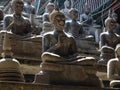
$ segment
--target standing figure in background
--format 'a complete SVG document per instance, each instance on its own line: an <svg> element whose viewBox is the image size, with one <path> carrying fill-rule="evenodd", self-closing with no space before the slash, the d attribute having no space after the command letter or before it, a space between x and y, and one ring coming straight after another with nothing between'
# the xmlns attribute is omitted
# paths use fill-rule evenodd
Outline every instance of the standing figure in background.
<svg viewBox="0 0 120 90"><path fill-rule="evenodd" d="M64 5L64 9L61 9L61 13L62 11L65 15L67 21L68 20L70 19L69 14L70 2L70 0L65 0Z"/></svg>
<svg viewBox="0 0 120 90"><path fill-rule="evenodd" d="M14 11L14 13L9 15L9 14L5 16L4 15L3 24L3 30L9 30L14 34L22 36L30 36L31 34L31 24L29 20L23 16L22 17L22 13L24 6L24 2L21 0L12 0L11 3L12 8Z"/></svg>
<svg viewBox="0 0 120 90"><path fill-rule="evenodd" d="M54 3L49 2L46 7L46 11L43 15L43 23L42 34L44 34L45 33L53 30L53 26L50 21L50 18L49 18L52 11L53 11L54 7Z"/></svg>

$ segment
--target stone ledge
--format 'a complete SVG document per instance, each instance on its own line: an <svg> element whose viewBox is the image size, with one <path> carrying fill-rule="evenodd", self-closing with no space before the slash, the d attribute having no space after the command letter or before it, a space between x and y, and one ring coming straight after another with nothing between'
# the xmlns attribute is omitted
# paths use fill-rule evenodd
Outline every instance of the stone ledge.
<svg viewBox="0 0 120 90"><path fill-rule="evenodd" d="M87 87L83 86L71 86L61 85L63 86L59 85L47 85L39 84L25 83L11 82L0 82L0 89L3 90L116 90L112 88L104 88L92 87L88 87L86 86Z"/></svg>

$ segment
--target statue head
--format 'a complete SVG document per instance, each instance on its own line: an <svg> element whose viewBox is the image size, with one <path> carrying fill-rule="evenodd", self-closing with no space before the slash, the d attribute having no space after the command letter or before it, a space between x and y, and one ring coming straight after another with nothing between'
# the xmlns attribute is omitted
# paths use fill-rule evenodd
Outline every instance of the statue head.
<svg viewBox="0 0 120 90"><path fill-rule="evenodd" d="M116 57L120 58L120 45L119 43L116 47L115 51L116 55Z"/></svg>
<svg viewBox="0 0 120 90"><path fill-rule="evenodd" d="M87 3L85 3L84 9L84 13L88 15L91 11L90 5Z"/></svg>
<svg viewBox="0 0 120 90"><path fill-rule="evenodd" d="M49 2L46 7L47 12L51 13L54 9L54 3Z"/></svg>
<svg viewBox="0 0 120 90"><path fill-rule="evenodd" d="M76 20L78 17L78 10L74 8L72 8L69 10L69 14L72 19Z"/></svg>
<svg viewBox="0 0 120 90"><path fill-rule="evenodd" d="M12 8L16 14L21 14L23 10L24 6L24 2L21 0L12 0L11 3Z"/></svg>
<svg viewBox="0 0 120 90"><path fill-rule="evenodd" d="M63 13L58 10L54 9L52 13L50 15L50 21L53 25L54 23L54 25L56 29L63 30L64 29L65 21L65 17L64 13Z"/></svg>
<svg viewBox="0 0 120 90"><path fill-rule="evenodd" d="M69 8L70 6L70 1L69 0L65 0L64 5L65 8Z"/></svg>
<svg viewBox="0 0 120 90"><path fill-rule="evenodd" d="M116 25L116 21L112 18L111 14L110 10L107 18L105 21L105 26L106 30L110 31L111 33L114 29L115 30Z"/></svg>

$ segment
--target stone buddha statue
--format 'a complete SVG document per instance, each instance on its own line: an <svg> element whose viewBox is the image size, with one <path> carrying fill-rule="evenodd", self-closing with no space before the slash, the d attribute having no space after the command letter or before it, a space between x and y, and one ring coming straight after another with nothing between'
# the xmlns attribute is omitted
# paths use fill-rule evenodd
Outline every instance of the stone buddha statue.
<svg viewBox="0 0 120 90"><path fill-rule="evenodd" d="M54 30L50 32L44 34L43 38L42 39L42 44L43 52L41 56L42 62L40 66L41 70L38 74L36 74L34 83L54 84L65 85L87 85L100 86L100 84L99 79L95 76L96 70L94 66L95 66L96 61L95 59L91 57L87 57L81 56L77 54L77 50L76 43L73 37L65 32L64 31L65 19L65 15L56 8L55 9L50 15L50 20L53 25L54 25ZM88 72L84 67L84 65L92 65L89 67L88 68L92 67L92 71L91 69L90 72ZM93 74L94 80L90 78ZM90 77L88 73L91 73L92 74Z"/></svg>
<svg viewBox="0 0 120 90"><path fill-rule="evenodd" d="M31 25L29 20L23 16L22 17L22 13L24 6L24 4L22 0L12 0L11 3L12 9L13 7L14 13L13 14L9 14L4 17L3 24L3 29L9 31L11 31L11 33L22 36L30 36L31 34L32 29L31 31Z"/></svg>
<svg viewBox="0 0 120 90"><path fill-rule="evenodd" d="M108 60L115 57L115 54L113 54L114 52L115 47L116 49L116 45L120 43L120 36L118 34L114 33L114 31L116 27L116 21L112 18L110 14L109 15L108 17L105 21L105 28L107 31L100 34L100 45L101 53L101 57L105 57L100 59L102 60L97 61L100 62L98 63L105 64L105 61L107 64ZM112 57L108 59L107 57L110 57L108 56L112 56ZM104 51L108 53L106 55L104 52ZM107 59L107 62L106 61Z"/></svg>
<svg viewBox="0 0 120 90"><path fill-rule="evenodd" d="M85 25L89 26L93 24L93 19L91 15L90 14L91 10L88 4L86 2L84 8L84 13L80 15L80 22L84 25Z"/></svg>
<svg viewBox="0 0 120 90"><path fill-rule="evenodd" d="M53 27L51 23L50 22L50 18L49 18L52 11L53 11L54 7L54 3L49 2L46 7L46 11L43 15L43 23L42 34L44 34L45 33L53 30Z"/></svg>
<svg viewBox="0 0 120 90"><path fill-rule="evenodd" d="M68 33L72 35L75 39L78 49L78 51L82 52L80 51L84 52L91 52L89 53L94 52L96 53L96 49L93 42L94 41L94 37L92 35L88 35L86 34L82 24L78 21L78 10L74 8L71 8L69 11L70 20L67 20L65 24L65 29L64 30ZM88 50L89 47L89 51Z"/></svg>

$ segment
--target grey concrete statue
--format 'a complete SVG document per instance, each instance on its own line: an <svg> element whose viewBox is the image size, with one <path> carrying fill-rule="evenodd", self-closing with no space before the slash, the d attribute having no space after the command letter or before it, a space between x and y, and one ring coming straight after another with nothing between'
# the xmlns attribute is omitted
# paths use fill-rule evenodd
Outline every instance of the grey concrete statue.
<svg viewBox="0 0 120 90"><path fill-rule="evenodd" d="M100 38L100 42L101 56L102 57L101 60L98 61L99 64L103 64L106 65L109 60L110 59L115 57L114 50L116 47L116 45L120 43L120 36L118 34L114 33L114 31L116 27L116 22L111 16L110 14L107 19L105 21L105 29L108 31L101 33Z"/></svg>
<svg viewBox="0 0 120 90"><path fill-rule="evenodd" d="M61 12L57 10L59 9L55 9L50 15L50 20L51 22L54 26L54 30L50 32L44 34L42 41L42 44L43 52L41 56L42 62L40 66L41 70L37 75L36 73L35 82L36 83L52 84L65 85L83 85L87 84L86 85L100 86L99 80L95 75L96 71L94 66L96 62L96 61L94 58L90 57L84 57L77 54L77 50L76 43L74 39L71 35L68 34L63 31L64 30L65 20L65 15ZM93 69L89 71L91 72L87 72L90 70L86 70L83 66L80 65L87 65L85 64L89 65L93 65L90 67ZM93 74L94 80L89 78L92 78L87 73ZM81 81L82 83L82 84L80 83Z"/></svg>
<svg viewBox="0 0 120 90"><path fill-rule="evenodd" d="M22 12L24 7L24 4L22 0L12 0L11 3L12 7L14 11L14 13L13 14L9 14L4 17L3 23L4 25L3 24L3 29L6 30L10 31L14 34L22 36L27 36L31 35L31 26L30 21L26 18L22 16Z"/></svg>
<svg viewBox="0 0 120 90"><path fill-rule="evenodd" d="M49 2L46 7L46 11L43 15L43 23L42 34L44 34L45 33L53 30L53 26L50 21L50 18L49 18L52 11L53 11L54 7L54 3Z"/></svg>

